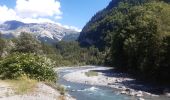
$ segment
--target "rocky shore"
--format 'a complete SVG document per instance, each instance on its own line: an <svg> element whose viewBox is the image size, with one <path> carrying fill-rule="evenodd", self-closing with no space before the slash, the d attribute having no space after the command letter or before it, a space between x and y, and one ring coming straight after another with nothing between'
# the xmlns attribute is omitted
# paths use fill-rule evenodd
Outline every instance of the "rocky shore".
<svg viewBox="0 0 170 100"><path fill-rule="evenodd" d="M92 67L91 69L88 65L87 68L88 69L80 70L76 71L65 75L64 77L67 81L80 83L92 85L105 86L110 87L114 89L118 89L120 94L126 94L126 95L138 97L140 100L144 100L143 99L142 97L147 96L154 97L158 97L160 96L149 91L152 91L152 87L146 85L142 83L137 82L135 79L131 78L128 74L119 72L112 68L106 67L102 67L90 66ZM86 73L90 71L93 71L98 73L98 75L96 76L90 76L90 77L85 74Z"/></svg>

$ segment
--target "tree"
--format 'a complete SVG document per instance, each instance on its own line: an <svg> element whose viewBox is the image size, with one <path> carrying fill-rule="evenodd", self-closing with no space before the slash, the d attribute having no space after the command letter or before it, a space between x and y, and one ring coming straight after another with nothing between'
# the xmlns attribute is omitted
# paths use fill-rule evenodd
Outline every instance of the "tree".
<svg viewBox="0 0 170 100"><path fill-rule="evenodd" d="M114 20L115 33L113 37L112 48L112 59L114 64L120 68L142 76L142 78L154 81L159 81L160 79L162 83L166 81L166 79L170 79L169 75L170 71L168 66L170 66L169 61L170 63L169 54L169 48L170 22L170 18L167 16L170 16L170 5L162 2L151 2L149 3L145 3L144 5L132 6L122 6L126 8L122 8L121 4L117 9L117 13L115 13L115 22ZM119 16L119 18L116 17Z"/></svg>
<svg viewBox="0 0 170 100"><path fill-rule="evenodd" d="M22 32L19 37L17 41L16 42L16 48L15 52L18 51L16 52L29 53L36 53L41 54L42 52L41 48L41 44L40 41L39 41L34 37L30 34L25 32Z"/></svg>
<svg viewBox="0 0 170 100"><path fill-rule="evenodd" d="M5 49L5 40L1 37L2 35L0 32L0 58L3 52L4 47Z"/></svg>

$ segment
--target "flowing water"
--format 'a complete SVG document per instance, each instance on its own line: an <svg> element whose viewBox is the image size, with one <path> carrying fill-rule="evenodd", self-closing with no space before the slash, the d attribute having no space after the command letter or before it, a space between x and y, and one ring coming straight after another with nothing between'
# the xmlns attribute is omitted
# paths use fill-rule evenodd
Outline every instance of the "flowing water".
<svg viewBox="0 0 170 100"><path fill-rule="evenodd" d="M85 68L71 68L67 69L63 69L59 71L59 81L58 79L59 84L62 84L67 90L70 95L78 100L137 100L140 98L137 98L130 96L125 95L118 93L118 90L115 90L107 87L99 86L85 85L87 84L76 83L67 81L64 79L63 78L64 75L78 70L87 69ZM166 98L147 98L147 100L169 100Z"/></svg>

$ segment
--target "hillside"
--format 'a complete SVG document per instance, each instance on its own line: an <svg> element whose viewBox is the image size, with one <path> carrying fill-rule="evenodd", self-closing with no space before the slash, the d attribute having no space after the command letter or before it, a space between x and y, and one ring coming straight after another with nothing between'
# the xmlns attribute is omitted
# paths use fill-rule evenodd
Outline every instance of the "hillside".
<svg viewBox="0 0 170 100"><path fill-rule="evenodd" d="M91 19L84 27L81 32L78 41L80 42L81 46L85 46L85 47L94 45L96 47L103 51L103 50L111 47L112 35L110 35L114 33L114 24L115 26L114 20L114 16L116 12L117 12L115 7L117 7L119 2L124 2L133 5L138 5L142 4L146 2L155 1L163 1L170 2L169 0L112 0L106 8L96 13Z"/></svg>
<svg viewBox="0 0 170 100"><path fill-rule="evenodd" d="M155 83L162 84L166 84L170 83L167 79L169 79L170 67L169 69L170 61L169 57L170 39L170 17L169 19L170 13L170 9L169 0L122 0L118 5L114 3L116 0L112 0L108 6L103 10L99 12L94 16L92 18L85 26L80 34L79 41L81 45L86 47L90 46L94 46L98 48L98 49L106 54L105 62L111 66L117 67L117 68L130 73L142 80L149 81Z"/></svg>

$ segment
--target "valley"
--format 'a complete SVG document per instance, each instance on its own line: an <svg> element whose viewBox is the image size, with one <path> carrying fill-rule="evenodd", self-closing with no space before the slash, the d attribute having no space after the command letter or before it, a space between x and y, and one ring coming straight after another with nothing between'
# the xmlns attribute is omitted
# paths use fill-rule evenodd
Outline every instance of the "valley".
<svg viewBox="0 0 170 100"><path fill-rule="evenodd" d="M2 0L0 3L0 59L0 100L169 100L170 98L170 0L123 0L81 1L75 0L71 1L59 0L17 0L10 4L9 1ZM98 4L92 4L97 2ZM93 8L93 10L88 10Z"/></svg>

